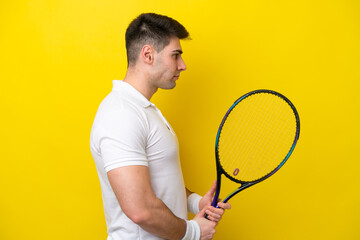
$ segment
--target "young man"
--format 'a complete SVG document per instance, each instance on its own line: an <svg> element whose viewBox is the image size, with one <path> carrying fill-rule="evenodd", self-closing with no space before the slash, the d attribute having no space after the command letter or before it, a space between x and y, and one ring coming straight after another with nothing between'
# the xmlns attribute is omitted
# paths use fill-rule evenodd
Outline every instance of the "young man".
<svg viewBox="0 0 360 240"><path fill-rule="evenodd" d="M128 60L128 70L123 81L114 80L112 92L104 99L99 108L95 118L91 133L90 144L91 151L96 164L101 186L106 220L108 231L108 239L212 239L217 222L221 219L225 209L230 209L230 205L219 203L220 209L209 206L215 189L215 183L203 198L185 188L179 160L178 143L175 133L161 113L150 100L154 93L159 89L170 89L174 88L181 72L185 70L186 66L182 58L182 50L179 39L187 38L189 34L183 26L175 20L158 14L148 13L139 16L131 22L126 32L126 44ZM187 221L187 210L196 214L193 220ZM208 220L203 216L208 214Z"/></svg>

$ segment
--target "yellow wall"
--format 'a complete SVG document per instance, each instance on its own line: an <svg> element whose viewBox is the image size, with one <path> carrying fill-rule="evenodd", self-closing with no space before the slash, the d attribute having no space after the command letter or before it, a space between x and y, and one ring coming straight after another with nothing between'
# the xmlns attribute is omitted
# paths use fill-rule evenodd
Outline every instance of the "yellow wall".
<svg viewBox="0 0 360 240"><path fill-rule="evenodd" d="M89 132L99 103L111 89L111 80L123 78L126 68L124 33L129 21L142 12L153 11L171 16L187 26L193 40L182 43L188 70L183 73L176 89L171 91L159 91L153 100L172 124L178 134L185 180L189 188L202 194L207 191L215 177L214 145L217 128L226 110L237 97L251 90L262 88L277 90L290 98L297 107L301 118L301 134L299 143L293 155L281 171L268 180L243 192L231 200L234 209L227 212L217 230L216 239L244 239L248 240L277 239L360 239L360 184L359 143L360 17L359 0L305 0L299 1L277 0L232 1L198 0L171 1L167 0L97 0L0 1L0 3L0 96L1 108L0 133L1 158L0 177L0 239L8 240L73 239L105 239L106 231L99 184L95 168L89 149Z"/></svg>

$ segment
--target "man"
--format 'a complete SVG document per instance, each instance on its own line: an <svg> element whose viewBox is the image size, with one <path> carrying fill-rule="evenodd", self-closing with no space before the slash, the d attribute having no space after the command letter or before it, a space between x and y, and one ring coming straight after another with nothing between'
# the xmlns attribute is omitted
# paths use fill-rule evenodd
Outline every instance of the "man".
<svg viewBox="0 0 360 240"><path fill-rule="evenodd" d="M150 100L154 93L159 89L170 89L174 88L181 72L185 70L186 66L182 58L182 50L179 39L187 38L189 34L183 26L175 20L158 14L148 13L139 16L131 22L126 32L126 43L128 62L128 70L123 81L113 81L113 91L102 101L95 118L90 137L90 147L97 169L100 180L109 239L212 239L217 222L221 219L225 209L230 209L230 204L219 203L220 209L209 206L215 189L216 182L203 198L185 188L179 160L178 143L175 133L161 113ZM193 220L187 221L187 210L196 214Z"/></svg>

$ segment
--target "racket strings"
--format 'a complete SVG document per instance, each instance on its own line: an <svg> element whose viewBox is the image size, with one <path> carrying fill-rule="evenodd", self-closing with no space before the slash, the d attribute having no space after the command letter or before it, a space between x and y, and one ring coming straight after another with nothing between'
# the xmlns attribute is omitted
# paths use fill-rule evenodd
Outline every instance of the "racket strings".
<svg viewBox="0 0 360 240"><path fill-rule="evenodd" d="M247 107L244 109L236 109L237 111L232 113L236 114L238 115L234 115L233 114L232 119L236 119L237 118L242 122L244 126L248 126L250 123L250 121L256 119L256 111L248 111L252 109L250 106L254 104L253 103L249 103L245 105ZM235 147L229 145L229 147L233 151L229 152L229 154L228 158L233 160L227 164L228 167L233 166L235 162L236 164L237 159L242 158L249 159L247 158L252 157L248 155L251 153L252 149L249 149L249 151L244 151L245 148L248 147L246 144L242 144L239 149L239 146ZM240 133L241 128L237 128L237 131L234 131L230 132L229 138L234 140L237 136L241 139L247 139L251 136L257 137L259 133L259 128L251 128L249 132L244 132ZM244 174L244 169L248 169L253 167L249 166L246 165L248 165L255 162L250 162L242 161L238 167L239 171L241 171L239 176L243 176ZM239 117L239 113L248 113L247 116L243 116L240 120ZM250 99L248 100L257 100L254 98ZM259 109L260 112L263 109ZM263 121L265 121L265 118L263 118ZM258 140L262 140L259 137ZM243 156L240 155L242 154Z"/></svg>
<svg viewBox="0 0 360 240"><path fill-rule="evenodd" d="M223 126L219 140L218 146L221 164L223 168L228 174L236 179L243 181L253 181L266 175L278 166L291 148L292 142L295 136L296 120L292 110L284 100L272 94L262 93L250 96L239 103L228 116Z"/></svg>
<svg viewBox="0 0 360 240"><path fill-rule="evenodd" d="M244 104L242 105L246 107L244 108L238 108L231 113L231 120L238 119L238 122L241 122L244 126L248 126L251 119L255 119L254 113L255 114L257 113L254 111L249 112L248 108L253 104L248 103L250 104ZM242 128L234 128L238 131L231 131L227 134L229 134L228 138L233 139L237 137L241 139L247 138L247 139L251 136L257 136L259 131L259 129L257 128L253 128L249 129L252 131L244 132L240 133L241 129ZM228 165L232 165L236 161L236 157L242 157L238 155L241 153L244 153L244 148L246 148L246 144L242 144L239 149L235 148L231 145L227 144L228 148L233 150L232 151L228 151L228 154L233 156L232 158L232 162L228 162ZM242 116L238 116L242 113L247 113L246 119L244 121L244 115ZM231 122L227 122L227 126L230 126ZM226 132L222 132L225 133L221 136L225 136ZM238 154L234 156L234 152ZM249 156L242 156L246 158ZM250 100L256 100L254 98ZM263 121L265 121L265 118L263 118ZM262 139L258 139L259 142ZM222 151L226 153L226 149L225 151ZM247 136L246 134L250 135L249 136ZM243 162L243 164L245 163L247 162ZM232 125L235 126L237 125Z"/></svg>
<svg viewBox="0 0 360 240"><path fill-rule="evenodd" d="M247 152L248 153L245 157L248 166L244 166L241 175L242 179L249 179L254 180L254 178L259 178L266 174L275 168L279 163L273 160L279 159L275 151L275 154L272 149L266 150L266 146L270 146L275 139L267 138L262 136L253 143ZM262 148L256 152L254 152L258 148ZM280 143L278 143L278 147L280 147ZM269 133L270 136L273 133Z"/></svg>
<svg viewBox="0 0 360 240"><path fill-rule="evenodd" d="M243 149L245 145L241 145L239 150L237 151L236 147L233 146L233 144L224 144L222 154L223 152L223 158L219 158L222 159L232 159L231 163L230 161L224 163L226 169L230 169L231 168L229 167L234 165L235 159L239 159L241 157L239 153L244 152ZM235 132L233 128L232 130L231 128L232 132L229 132L229 139L234 139L234 136L239 136L239 138L243 138L244 137L242 133L240 131L242 130L239 128L235 128ZM234 110L231 112L232 116L235 114L237 115L231 118L232 119L239 119L240 122L244 122L244 116L238 111L234 111ZM244 112L247 112L252 115L247 119L253 118L253 112L249 112L247 108L250 104L246 105L245 106ZM247 163L243 160L239 166L238 165L239 169L243 169L243 165ZM250 133L254 135L254 132ZM234 123L230 123L228 124L232 124ZM223 134L222 137L224 136Z"/></svg>
<svg viewBox="0 0 360 240"><path fill-rule="evenodd" d="M252 128L254 133L249 133L250 136L253 136L254 139L258 139L251 146L251 147L246 153L248 154L243 157L247 158L250 158L250 154L254 152L256 147L264 145L264 143L266 140L266 136L264 135L261 136L261 128ZM268 128L268 124L271 116L269 114L266 116L261 117L263 118L258 118L258 120L256 123L258 126L262 126ZM263 105L262 106L263 109L259 109L259 111L264 111L265 109ZM242 146L243 148L247 145L243 144ZM235 163L235 158L234 158L232 163ZM249 171L249 168L243 168L245 169ZM274 109L274 111L278 111L278 109ZM251 123L246 123L248 124L244 126L247 126ZM263 156L257 156L260 158ZM252 163L254 162L250 162L248 163ZM250 119L251 118L247 119L250 120ZM255 122L254 123L251 124L255 124ZM240 154L240 153L241 152L237 153Z"/></svg>
<svg viewBox="0 0 360 240"><path fill-rule="evenodd" d="M276 143L278 144L277 148L280 148L285 150L283 151L275 151L275 147L272 151L267 152L263 151L258 156L259 159L266 159L264 162L258 161L258 164L263 164L261 171L259 168L259 172L262 172L262 175L259 175L255 172L251 172L248 168L244 175L243 175L245 179L250 179L255 180L253 176L256 176L256 178L260 178L267 174L277 167L281 162L280 162L285 156L284 154L291 148L284 148L284 146L289 146L289 144L285 141L284 141ZM273 144L269 141L262 144L258 144L260 145L269 144ZM287 127L286 125L283 125L283 129Z"/></svg>
<svg viewBox="0 0 360 240"><path fill-rule="evenodd" d="M247 132L244 134L240 135L238 130L237 132L232 131L230 138L234 139L238 134L241 139L249 139L251 136L258 140L247 150L249 151L244 151L244 148L249 147L245 144L241 145L239 150L236 148L231 148L234 150L230 153L232 156L232 162L227 165L233 166L237 159L241 157L248 159L254 156L248 156L253 153L253 149L262 141L264 141L264 136L259 136L261 129L259 128L250 128L251 131ZM269 119L269 115L265 116L261 119L258 118L257 113L259 112L263 112L267 106L263 104L260 104L261 108L256 111L252 111L250 113L248 109L237 109L236 113L249 113L245 116L247 121L243 121L243 126L248 126L251 124L255 124L259 126L265 126ZM242 161L240 166L238 167L240 175L238 176L244 176L251 170L255 167L256 163L255 161ZM254 104L259 105L259 103L255 102L250 104L250 103L246 104L246 107L254 110L254 108L251 108ZM260 100L258 98L251 98L250 101ZM232 118L233 119L239 118L235 114ZM243 156L239 156L242 152ZM238 128L239 131L242 128ZM235 151L236 155L233 154ZM276 110L278 109L273 109Z"/></svg>
<svg viewBox="0 0 360 240"><path fill-rule="evenodd" d="M276 131L270 125L271 121L271 117L274 117L270 114L266 114L268 115L261 117L256 124L264 128L255 128L257 133L252 137L255 139L249 150L248 149L246 158L251 160L251 154L255 153L259 147L268 146L273 140L271 136L275 137ZM257 172L261 173L261 172L265 175L268 171L273 169L277 166L274 166L274 162L270 161L268 152L263 151L261 150L252 158L257 157L251 161L247 161L248 164L253 166L245 167L243 168L242 175L245 179L249 178L253 178L251 174L256 174ZM276 104L276 109L273 109L273 111L277 112L280 110L280 106ZM267 135L262 133L264 129L269 131ZM263 109L259 111L266 111ZM261 177L263 176L258 176Z"/></svg>
<svg viewBox="0 0 360 240"><path fill-rule="evenodd" d="M244 157L245 159L249 159L240 167L241 171L239 176L242 176L242 180L243 179L253 178L249 175L253 174L257 174L257 172L263 172L264 175L270 170L274 169L277 165L273 166L274 162L269 161L269 153L262 151L255 152L258 154L253 153L259 147L264 150L264 145L272 144L270 143L273 141L271 138L267 138L263 135L257 136L259 133L259 131L255 131L254 135L256 140L254 142L251 146L247 146L243 143L243 149L245 145L249 149L245 152ZM271 157L277 159L272 152ZM233 156L234 160L240 156ZM259 159L262 159L262 162L259 162ZM273 133L269 133L270 136Z"/></svg>

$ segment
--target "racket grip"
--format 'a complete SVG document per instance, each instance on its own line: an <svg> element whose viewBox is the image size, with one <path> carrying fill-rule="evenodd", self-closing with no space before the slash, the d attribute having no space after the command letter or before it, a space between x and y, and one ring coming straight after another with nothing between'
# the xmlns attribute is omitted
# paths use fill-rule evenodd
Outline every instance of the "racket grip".
<svg viewBox="0 0 360 240"><path fill-rule="evenodd" d="M218 189L215 194L213 199L212 206L214 207L218 207L217 204L219 195L220 189Z"/></svg>

